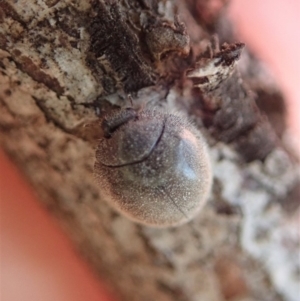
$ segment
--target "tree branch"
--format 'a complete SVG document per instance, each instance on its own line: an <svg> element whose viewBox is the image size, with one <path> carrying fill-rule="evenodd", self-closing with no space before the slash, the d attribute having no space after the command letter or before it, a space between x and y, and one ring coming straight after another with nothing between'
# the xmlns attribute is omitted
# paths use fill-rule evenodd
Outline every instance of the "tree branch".
<svg viewBox="0 0 300 301"><path fill-rule="evenodd" d="M285 130L284 123L276 130L280 138L275 138L273 127L264 116L268 113L271 121L274 112L265 108L264 114L257 108L263 96L264 104L275 95L279 103L285 103L276 85L270 86L259 63L245 51L252 64L241 62L243 83L235 68L211 90L200 86L208 79L187 79L187 70L195 69L201 60L207 62L217 58L225 58L224 50L233 41L230 30L219 32L220 40L230 43L224 48L209 54L213 32L218 32L218 23L225 18L222 11L209 18L204 9L197 17L193 1L178 2L179 20L169 1L88 1L65 1L31 3L24 7L16 2L0 1L1 26L0 30L0 106L0 145L14 161L33 185L45 207L55 215L78 249L99 274L103 274L124 300L244 300L248 298L270 300L295 300L297 257L299 245L290 225L293 221L293 213L299 204L297 163L280 139ZM125 106L128 92L132 94L135 106L148 106L170 111L178 111L192 119L207 139L214 168L214 186L209 202L200 214L188 224L172 229L154 229L138 225L119 215L99 198L99 188L93 179L93 166L95 158L95 147L100 136L98 111L106 111L115 106ZM255 64L257 78L250 77ZM224 72L227 60L219 69ZM258 94L249 93L249 87Z"/></svg>

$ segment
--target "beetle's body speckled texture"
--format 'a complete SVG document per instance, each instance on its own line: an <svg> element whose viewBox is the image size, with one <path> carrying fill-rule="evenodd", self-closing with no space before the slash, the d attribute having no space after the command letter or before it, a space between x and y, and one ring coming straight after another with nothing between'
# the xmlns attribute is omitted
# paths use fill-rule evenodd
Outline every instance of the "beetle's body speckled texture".
<svg viewBox="0 0 300 301"><path fill-rule="evenodd" d="M172 226L181 224L189 220L197 214L207 199L211 186L211 175L210 162L205 143L199 131L181 117L169 114L164 114L153 111L143 111L138 113L136 117L123 124L108 138L101 138L96 154L95 174L101 187L103 198L113 205L119 211L136 221L144 224L156 226ZM111 118L119 118L116 114Z"/></svg>

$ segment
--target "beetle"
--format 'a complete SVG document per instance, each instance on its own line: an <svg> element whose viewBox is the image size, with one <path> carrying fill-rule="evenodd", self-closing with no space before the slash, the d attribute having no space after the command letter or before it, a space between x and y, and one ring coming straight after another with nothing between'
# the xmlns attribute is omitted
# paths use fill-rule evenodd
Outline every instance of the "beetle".
<svg viewBox="0 0 300 301"><path fill-rule="evenodd" d="M94 167L94 174L99 185L102 198L123 214L135 221L150 226L162 227L177 226L190 220L198 213L208 198L212 184L212 174L210 160L206 143L199 130L184 118L178 115L163 113L153 110L136 110L132 108L116 110L104 117L101 124L103 135L99 142L96 152L96 161Z"/></svg>

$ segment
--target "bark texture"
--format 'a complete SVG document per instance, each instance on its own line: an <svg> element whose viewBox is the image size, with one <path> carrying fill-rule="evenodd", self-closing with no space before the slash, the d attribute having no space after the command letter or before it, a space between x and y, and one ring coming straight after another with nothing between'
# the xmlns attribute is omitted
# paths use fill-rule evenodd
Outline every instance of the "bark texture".
<svg viewBox="0 0 300 301"><path fill-rule="evenodd" d="M80 252L99 274L106 278L122 300L200 300L215 301L232 300L297 301L300 263L297 259L300 244L297 232L297 216L299 212L299 165L283 142L285 133L284 112L284 99L275 84L257 60L244 48L238 71L236 65L242 52L242 44L236 44L232 29L226 18L225 1L220 1L220 10L210 10L210 1L178 1L176 10L174 1L150 1L144 0L126 1L51 0L24 2L1 1L0 6L0 145L19 167L32 184L46 208L55 215ZM99 124L99 112L108 111L113 107L125 107L129 105L128 94L132 94L134 106L155 108L163 111L176 112L189 117L207 138L214 170L214 183L209 202L198 216L188 224L176 228L156 229L138 225L118 214L99 198L99 188L92 177L97 140L102 134ZM221 44L228 43L219 49L214 33L218 34ZM202 70L212 65L212 70L203 77Z"/></svg>

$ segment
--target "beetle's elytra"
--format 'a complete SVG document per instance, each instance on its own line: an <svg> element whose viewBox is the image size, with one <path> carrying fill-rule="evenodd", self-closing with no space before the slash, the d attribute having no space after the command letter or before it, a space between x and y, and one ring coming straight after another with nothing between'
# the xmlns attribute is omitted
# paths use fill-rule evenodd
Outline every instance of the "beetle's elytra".
<svg viewBox="0 0 300 301"><path fill-rule="evenodd" d="M181 117L170 114L165 114L150 110L138 111L129 109L117 111L105 117L102 123L102 128L105 136L100 141L96 153L96 160L94 172L100 186L102 197L120 212L137 222L148 225L163 227L179 225L188 221L197 214L207 199L211 188L212 176L209 157L205 141L198 130L192 125Z"/></svg>

